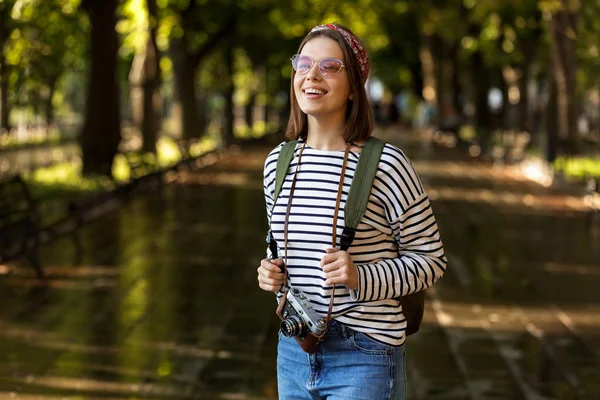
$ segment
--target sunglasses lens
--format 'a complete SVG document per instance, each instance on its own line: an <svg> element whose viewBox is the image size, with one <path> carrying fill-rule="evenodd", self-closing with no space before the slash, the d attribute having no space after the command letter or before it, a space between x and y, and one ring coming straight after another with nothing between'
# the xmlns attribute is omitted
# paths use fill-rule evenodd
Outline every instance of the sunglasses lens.
<svg viewBox="0 0 600 400"><path fill-rule="evenodd" d="M309 72L313 65L314 61L310 57L296 54L293 58L292 56L292 65L295 71L299 74L305 74Z"/></svg>
<svg viewBox="0 0 600 400"><path fill-rule="evenodd" d="M331 58L327 58L320 61L319 66L321 74L325 77L331 77L337 74L341 69L343 65L342 61L335 59Z"/></svg>

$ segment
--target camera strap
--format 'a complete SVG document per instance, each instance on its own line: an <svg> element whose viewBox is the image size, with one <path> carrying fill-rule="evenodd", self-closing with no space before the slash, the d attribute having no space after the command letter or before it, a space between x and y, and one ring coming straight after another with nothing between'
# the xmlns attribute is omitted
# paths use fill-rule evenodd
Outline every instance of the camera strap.
<svg viewBox="0 0 600 400"><path fill-rule="evenodd" d="M289 289L287 282L288 277L287 270L288 238L288 231L289 219L293 196L295 189L297 175L299 168L302 154L306 145L305 141L300 150L296 167L292 181L288 201L284 224L284 292L279 308L282 308L287 296ZM332 234L332 247L337 248L337 222L343 187L348 157L352 143L347 141L342 167L333 219ZM319 338L319 340L323 340L328 330L331 317L334 300L335 290L335 283L332 288L329 306L327 315L325 328Z"/></svg>

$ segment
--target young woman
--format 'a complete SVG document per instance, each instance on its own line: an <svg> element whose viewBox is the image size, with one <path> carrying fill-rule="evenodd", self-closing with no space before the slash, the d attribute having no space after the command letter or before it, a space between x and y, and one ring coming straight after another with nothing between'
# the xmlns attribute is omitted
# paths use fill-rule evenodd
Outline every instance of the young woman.
<svg viewBox="0 0 600 400"><path fill-rule="evenodd" d="M446 260L436 223L426 194L410 162L400 149L387 143L384 147L370 195L367 210L356 231L356 236L348 251L339 251L339 239L344 226L344 207L363 143L371 135L373 123L364 85L369 74L369 62L365 49L349 29L334 23L314 27L300 45L298 53L292 57L291 113L286 136L298 142L280 193L274 203L274 191L277 162L283 143L272 151L265 162L264 185L268 220L280 255L285 255L287 277L284 281L284 259L263 259L257 271L260 289L276 293L279 302L284 288L294 287L302 290L320 315L327 316L333 287L337 284L328 332L312 353L304 352L294 338L280 337L278 345L278 387L280 399L406 399L405 357L406 321L397 297L428 288L444 274ZM337 230L337 245L332 247L332 231L335 223Z"/></svg>

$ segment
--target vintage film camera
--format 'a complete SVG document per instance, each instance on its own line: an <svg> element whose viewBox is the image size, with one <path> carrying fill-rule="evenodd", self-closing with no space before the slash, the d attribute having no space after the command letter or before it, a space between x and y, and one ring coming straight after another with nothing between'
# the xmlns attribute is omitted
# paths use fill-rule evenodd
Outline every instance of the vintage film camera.
<svg viewBox="0 0 600 400"><path fill-rule="evenodd" d="M306 297L303 292L296 288L292 288L287 292L287 296L281 300L281 303L277 310L278 315L282 321L280 326L282 334L286 337L294 337L305 352L312 353L315 349L320 336L326 328L326 319L317 313L310 302Z"/></svg>

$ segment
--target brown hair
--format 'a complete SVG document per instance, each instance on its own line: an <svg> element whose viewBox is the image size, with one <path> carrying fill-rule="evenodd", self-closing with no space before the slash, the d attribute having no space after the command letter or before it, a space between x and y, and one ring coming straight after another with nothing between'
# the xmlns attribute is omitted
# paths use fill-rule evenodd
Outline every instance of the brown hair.
<svg viewBox="0 0 600 400"><path fill-rule="evenodd" d="M350 46L338 31L331 29L326 29L309 33L303 40L299 46L298 53L300 53L307 42L314 38L322 36L330 38L337 42L343 52L344 58L344 65L346 65L351 91L354 95L353 100L348 100L349 102L346 114L346 123L343 134L344 138L347 142L366 140L371 134L373 127L373 122L372 115L365 88L361 76L360 68L357 60ZM291 79L290 102L291 100L290 115L286 132L286 137L291 140L306 139L308 132L308 123L307 116L300 108L295 95L294 86L295 71L292 69ZM336 23L335 25L351 33L349 29Z"/></svg>

